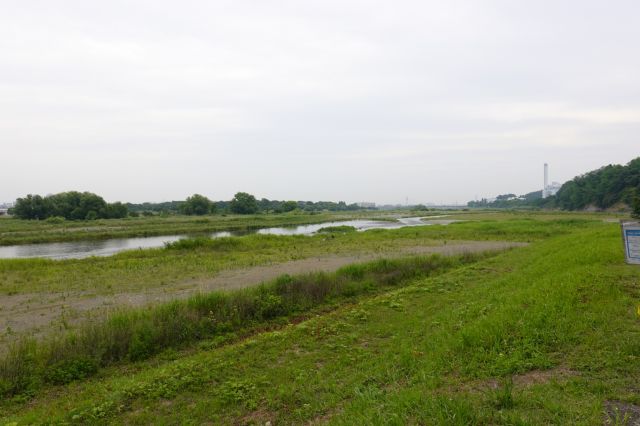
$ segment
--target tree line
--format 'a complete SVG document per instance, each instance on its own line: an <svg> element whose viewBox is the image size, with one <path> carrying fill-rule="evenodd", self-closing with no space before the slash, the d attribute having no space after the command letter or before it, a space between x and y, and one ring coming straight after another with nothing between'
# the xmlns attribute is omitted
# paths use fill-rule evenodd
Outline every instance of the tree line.
<svg viewBox="0 0 640 426"><path fill-rule="evenodd" d="M352 211L363 209L356 204L348 204L342 201L338 202L322 201L317 202L305 201L257 199L254 195L244 192L237 192L231 201L213 201L203 195L195 194L189 197L184 201L174 201L159 203L126 204L129 210L139 214L148 214L161 213L195 215L218 214L231 213L235 214L284 213L298 210L306 212L329 211Z"/></svg>
<svg viewBox="0 0 640 426"><path fill-rule="evenodd" d="M245 192L237 192L231 201L213 201L203 195L195 194L189 197L184 201L174 201L158 203L124 204L120 202L108 203L98 195L88 192L69 191L57 194L44 196L30 194L22 198L18 198L10 213L15 216L22 219L42 220L52 218L63 218L67 220L84 220L122 218L130 216L166 214L205 215L218 213L247 214L270 213L283 213L299 210L307 212L322 211L352 211L362 209L356 204L347 204L343 202L281 201L264 199L259 200L254 196Z"/></svg>

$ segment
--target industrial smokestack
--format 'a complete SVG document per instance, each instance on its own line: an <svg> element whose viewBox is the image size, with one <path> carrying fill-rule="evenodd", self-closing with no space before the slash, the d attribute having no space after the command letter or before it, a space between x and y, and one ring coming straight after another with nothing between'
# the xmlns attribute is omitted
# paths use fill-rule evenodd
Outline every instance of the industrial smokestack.
<svg viewBox="0 0 640 426"><path fill-rule="evenodd" d="M548 195L548 165L546 162L544 165L544 185L542 194L543 198L546 198Z"/></svg>

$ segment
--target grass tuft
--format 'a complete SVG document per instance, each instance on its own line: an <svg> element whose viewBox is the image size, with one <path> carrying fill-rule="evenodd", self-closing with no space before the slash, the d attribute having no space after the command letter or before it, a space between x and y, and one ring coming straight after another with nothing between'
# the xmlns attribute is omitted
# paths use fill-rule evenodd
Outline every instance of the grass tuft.
<svg viewBox="0 0 640 426"><path fill-rule="evenodd" d="M503 380L502 384L499 388L495 390L494 399L494 405L498 410L509 409L513 408L515 404L513 393L514 386L512 376Z"/></svg>
<svg viewBox="0 0 640 426"><path fill-rule="evenodd" d="M355 227L351 226L341 225L343 226L332 226L320 228L317 232L320 233L341 233L354 232L358 230Z"/></svg>
<svg viewBox="0 0 640 426"><path fill-rule="evenodd" d="M165 249L170 250L194 250L203 248L216 251L226 251L239 248L242 244L243 240L238 238L229 237L217 238L214 239L206 236L201 236L199 237L194 237L182 239L172 242L165 243Z"/></svg>

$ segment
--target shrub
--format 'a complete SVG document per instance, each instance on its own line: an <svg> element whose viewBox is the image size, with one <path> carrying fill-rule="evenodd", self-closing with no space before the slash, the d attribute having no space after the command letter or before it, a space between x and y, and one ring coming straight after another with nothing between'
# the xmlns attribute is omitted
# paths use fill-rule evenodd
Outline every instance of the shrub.
<svg viewBox="0 0 640 426"><path fill-rule="evenodd" d="M45 371L44 377L47 382L58 385L66 384L76 380L80 380L89 377L97 372L99 367L96 360L85 356L80 356L80 357L62 361L48 367Z"/></svg>
<svg viewBox="0 0 640 426"><path fill-rule="evenodd" d="M209 246L213 240L208 237L196 237L192 238L186 238L182 239L172 242L165 242L165 248L171 250L192 250L198 248Z"/></svg>
<svg viewBox="0 0 640 426"><path fill-rule="evenodd" d="M154 354L154 331L151 325L147 323L143 323L138 328L133 335L130 344L128 352L128 358L132 361L138 361L146 359Z"/></svg>
<svg viewBox="0 0 640 426"><path fill-rule="evenodd" d="M186 238L171 242L165 243L165 248L171 250L193 250L201 248L206 248L218 251L224 251L239 247L243 243L237 238L226 237L211 239L213 238L201 236L203 237L198 237Z"/></svg>
<svg viewBox="0 0 640 426"><path fill-rule="evenodd" d="M265 294L261 295L257 300L257 305L260 316L264 319L270 319L286 314L286 310L282 303L282 299L279 295L270 294L265 292Z"/></svg>
<svg viewBox="0 0 640 426"><path fill-rule="evenodd" d="M325 227L321 228L316 232L321 233L341 233L354 232L358 230L355 227L351 226L341 225L343 226L337 226Z"/></svg>
<svg viewBox="0 0 640 426"><path fill-rule="evenodd" d="M50 216L52 217L48 217L46 220L47 223L55 224L59 224L65 222L65 218L60 216Z"/></svg>

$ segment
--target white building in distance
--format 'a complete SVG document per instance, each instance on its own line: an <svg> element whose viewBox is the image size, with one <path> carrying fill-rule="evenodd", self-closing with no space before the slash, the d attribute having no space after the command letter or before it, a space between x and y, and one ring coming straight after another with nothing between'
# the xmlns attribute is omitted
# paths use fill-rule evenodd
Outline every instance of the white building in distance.
<svg viewBox="0 0 640 426"><path fill-rule="evenodd" d="M549 185L549 168L547 162L544 165L544 184L542 192L542 198L546 198L554 195L559 191L563 184L554 181Z"/></svg>
<svg viewBox="0 0 640 426"><path fill-rule="evenodd" d="M374 208L376 207L376 203L372 202L361 202L357 203L357 205L362 208Z"/></svg>

